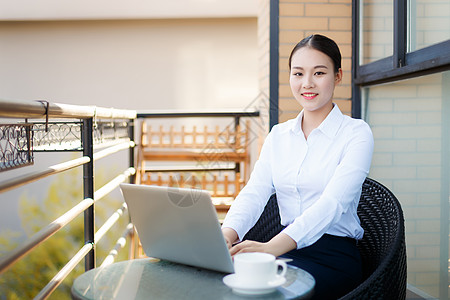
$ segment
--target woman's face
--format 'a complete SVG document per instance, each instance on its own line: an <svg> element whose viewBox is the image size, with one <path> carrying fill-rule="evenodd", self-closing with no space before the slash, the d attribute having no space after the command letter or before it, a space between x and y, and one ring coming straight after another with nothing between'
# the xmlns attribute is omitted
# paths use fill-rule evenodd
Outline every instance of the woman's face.
<svg viewBox="0 0 450 300"><path fill-rule="evenodd" d="M297 50L293 55L291 60L290 81L290 86L293 94L296 99L305 110L309 112L323 112L328 113L332 108L332 99L335 86L342 80L342 71L340 68L338 73L334 73L334 66L330 57L319 51L309 47L304 47Z"/></svg>

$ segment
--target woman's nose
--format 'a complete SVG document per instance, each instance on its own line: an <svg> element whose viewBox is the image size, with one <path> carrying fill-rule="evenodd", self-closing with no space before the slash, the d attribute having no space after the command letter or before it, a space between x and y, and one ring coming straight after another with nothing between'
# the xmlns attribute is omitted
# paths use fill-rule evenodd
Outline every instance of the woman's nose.
<svg viewBox="0 0 450 300"><path fill-rule="evenodd" d="M305 88L310 88L314 87L314 82L312 77L310 76L305 76L304 79L304 84L303 84Z"/></svg>

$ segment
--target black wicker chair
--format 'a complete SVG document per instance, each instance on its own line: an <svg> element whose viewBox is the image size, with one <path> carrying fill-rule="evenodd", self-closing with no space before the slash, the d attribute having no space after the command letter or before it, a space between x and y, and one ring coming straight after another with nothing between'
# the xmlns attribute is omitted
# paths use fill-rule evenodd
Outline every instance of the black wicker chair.
<svg viewBox="0 0 450 300"><path fill-rule="evenodd" d="M358 215L361 221L361 225L365 231L363 239L358 242L358 247L360 251L363 263L363 271L364 281L356 288L340 299L390 299L397 300L406 298L406 251L403 212L397 199L386 187L372 179L367 178L363 185L358 211ZM275 193L270 199L260 218L252 229L245 235L244 239L254 240L264 242L269 240L283 229L280 220L278 206Z"/></svg>

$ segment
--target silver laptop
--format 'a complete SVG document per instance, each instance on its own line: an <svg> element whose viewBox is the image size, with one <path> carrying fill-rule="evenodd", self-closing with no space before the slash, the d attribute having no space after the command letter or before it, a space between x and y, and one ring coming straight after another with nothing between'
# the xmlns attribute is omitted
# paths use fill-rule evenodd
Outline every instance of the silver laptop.
<svg viewBox="0 0 450 300"><path fill-rule="evenodd" d="M234 272L232 260L222 234L219 221L209 193L203 190L129 184L119 184L128 208L131 219L137 230L144 251L147 256L198 267L229 273Z"/></svg>

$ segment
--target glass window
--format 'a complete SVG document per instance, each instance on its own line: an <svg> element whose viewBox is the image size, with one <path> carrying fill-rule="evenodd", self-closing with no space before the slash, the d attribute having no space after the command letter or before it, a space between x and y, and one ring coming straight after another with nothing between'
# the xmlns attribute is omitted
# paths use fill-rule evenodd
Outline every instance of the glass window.
<svg viewBox="0 0 450 300"><path fill-rule="evenodd" d="M449 207L450 165L450 71L362 89L366 121L371 125L375 140L375 147L370 176L389 187L401 202L405 218L408 265L408 283L426 295L438 298L442 297L448 287L448 278L444 275L448 273L449 221L448 215Z"/></svg>
<svg viewBox="0 0 450 300"><path fill-rule="evenodd" d="M360 48L360 65L365 64L393 55L393 0L360 0L360 23L361 27Z"/></svg>
<svg viewBox="0 0 450 300"><path fill-rule="evenodd" d="M408 19L408 51L410 52L450 39L450 1L446 0L408 0L408 7L409 14Z"/></svg>

